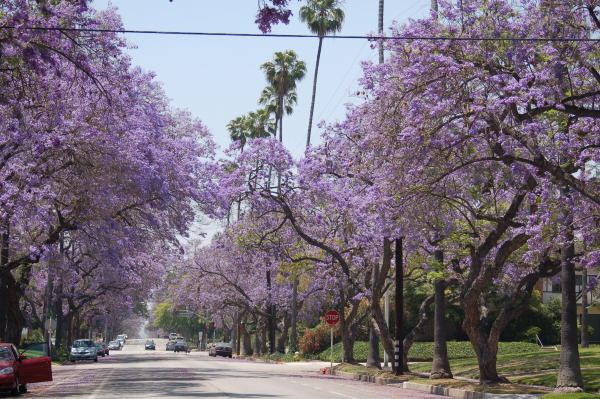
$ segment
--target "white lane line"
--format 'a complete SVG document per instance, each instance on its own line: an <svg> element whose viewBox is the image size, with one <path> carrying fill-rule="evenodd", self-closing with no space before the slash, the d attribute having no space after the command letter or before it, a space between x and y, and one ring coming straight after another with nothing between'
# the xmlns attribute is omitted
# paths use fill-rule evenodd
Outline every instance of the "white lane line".
<svg viewBox="0 0 600 399"><path fill-rule="evenodd" d="M327 391L332 394L333 394L347 398L354 399L358 399L352 396L337 392L333 391Z"/></svg>
<svg viewBox="0 0 600 399"><path fill-rule="evenodd" d="M103 392L104 387L114 372L115 368L112 368L110 372L106 374L105 378L102 381L98 386L92 393L88 398L89 399L96 399L99 393Z"/></svg>

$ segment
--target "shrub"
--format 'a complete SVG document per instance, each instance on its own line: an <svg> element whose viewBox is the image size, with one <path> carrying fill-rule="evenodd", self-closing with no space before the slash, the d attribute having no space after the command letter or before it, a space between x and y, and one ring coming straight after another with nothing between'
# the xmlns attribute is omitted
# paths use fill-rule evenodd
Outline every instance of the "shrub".
<svg viewBox="0 0 600 399"><path fill-rule="evenodd" d="M522 333L523 341L537 343L537 339L536 336L540 336L539 335L542 329L536 326L532 326L528 328Z"/></svg>
<svg viewBox="0 0 600 399"><path fill-rule="evenodd" d="M322 326L322 323L313 328L309 329L305 329L304 333L299 339L298 345L301 353L304 354L316 354L320 352L327 347L328 339L330 334L329 329L330 328Z"/></svg>

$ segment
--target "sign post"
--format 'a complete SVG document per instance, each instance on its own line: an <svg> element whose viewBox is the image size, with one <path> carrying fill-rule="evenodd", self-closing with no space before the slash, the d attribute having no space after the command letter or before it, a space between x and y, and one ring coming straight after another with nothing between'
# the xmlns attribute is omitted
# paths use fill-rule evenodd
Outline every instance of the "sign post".
<svg viewBox="0 0 600 399"><path fill-rule="evenodd" d="M328 324L330 328L331 347L330 366L330 375L333 370L333 330L335 326L339 321L340 319L340 313L334 310L331 310L326 313L326 321Z"/></svg>

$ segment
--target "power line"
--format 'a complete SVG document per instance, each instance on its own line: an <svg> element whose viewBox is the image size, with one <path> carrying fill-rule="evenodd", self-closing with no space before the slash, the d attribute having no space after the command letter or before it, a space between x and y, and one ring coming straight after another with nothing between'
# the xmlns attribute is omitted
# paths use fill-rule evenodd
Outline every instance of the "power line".
<svg viewBox="0 0 600 399"><path fill-rule="evenodd" d="M249 33L211 32L177 31L143 30L110 29L92 28L70 28L54 27L0 26L0 29L9 30L14 30L19 29L23 30L44 31L82 32L97 33L145 34L159 35L192 36L243 37L282 38L319 38L319 35L303 34L271 34ZM377 36L355 35L328 35L323 38L334 39L363 39L376 41L379 40L432 40L447 41L451 40L460 41L499 41L530 42L600 42L600 38L587 38L565 37L554 38L536 37L457 37L435 36Z"/></svg>

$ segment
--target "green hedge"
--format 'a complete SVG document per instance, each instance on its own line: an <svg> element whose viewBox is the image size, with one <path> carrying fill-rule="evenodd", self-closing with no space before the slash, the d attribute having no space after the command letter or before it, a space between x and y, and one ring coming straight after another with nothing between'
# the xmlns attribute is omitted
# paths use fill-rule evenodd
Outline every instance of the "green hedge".
<svg viewBox="0 0 600 399"><path fill-rule="evenodd" d="M409 361L431 361L433 356L433 342L415 342L412 346L409 352ZM539 350L539 346L533 343L519 342L499 342L499 354L512 354L534 352ZM448 354L450 359L474 357L476 356L469 341L448 341ZM368 342L360 341L356 341L354 347L354 356L356 361L361 362L366 362L368 351ZM340 341L339 343L334 344L334 362L342 362L342 345ZM317 358L324 361L330 361L330 350L329 348L318 354ZM383 360L383 350L380 346L380 355Z"/></svg>

